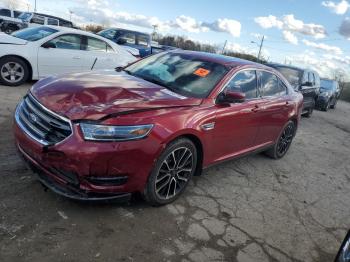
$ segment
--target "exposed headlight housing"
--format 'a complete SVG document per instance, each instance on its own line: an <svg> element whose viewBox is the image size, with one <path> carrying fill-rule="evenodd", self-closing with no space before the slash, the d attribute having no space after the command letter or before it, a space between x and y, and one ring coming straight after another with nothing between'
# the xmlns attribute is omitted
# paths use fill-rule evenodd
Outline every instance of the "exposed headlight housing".
<svg viewBox="0 0 350 262"><path fill-rule="evenodd" d="M146 137L150 132L153 127L152 123L148 125L126 126L117 126L101 125L85 123L79 123L84 136L84 140L103 141L125 141L139 139Z"/></svg>
<svg viewBox="0 0 350 262"><path fill-rule="evenodd" d="M327 97L331 94L328 92L322 92L321 95Z"/></svg>

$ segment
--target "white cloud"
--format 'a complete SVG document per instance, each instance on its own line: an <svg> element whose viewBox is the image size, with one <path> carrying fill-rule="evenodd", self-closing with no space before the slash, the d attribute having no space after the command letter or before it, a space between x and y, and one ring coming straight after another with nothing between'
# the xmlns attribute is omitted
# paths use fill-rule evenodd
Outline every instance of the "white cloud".
<svg viewBox="0 0 350 262"><path fill-rule="evenodd" d="M9 8L17 10L26 10L31 7L31 5L28 0L0 0L0 6Z"/></svg>
<svg viewBox="0 0 350 262"><path fill-rule="evenodd" d="M292 44L297 45L298 45L298 39L294 34L289 31L283 31L283 36L285 40Z"/></svg>
<svg viewBox="0 0 350 262"><path fill-rule="evenodd" d="M263 36L264 36L264 38L265 40L269 38L268 37L261 34L257 33L251 33L250 35L255 38L261 40Z"/></svg>
<svg viewBox="0 0 350 262"><path fill-rule="evenodd" d="M201 24L204 27L206 27L211 30L217 32L226 32L230 34L235 37L239 37L241 32L241 24L239 21L231 19L224 18L222 19L220 18L215 21L216 22L210 23L205 22Z"/></svg>
<svg viewBox="0 0 350 262"><path fill-rule="evenodd" d="M339 15L343 15L347 12L350 7L349 1L343 0L338 3L338 4L332 1L323 1L322 4L324 6L331 10L333 12Z"/></svg>
<svg viewBox="0 0 350 262"><path fill-rule="evenodd" d="M173 29L177 29L189 32L195 33L211 31L228 33L235 37L239 37L241 32L241 23L236 20L224 18L220 18L212 22L205 22L197 21L195 18L183 15L178 16L173 20L160 20L159 18L125 12L114 12L109 6L109 2L106 0L89 0L86 6L73 8L74 13L87 23L91 23L91 21L109 26L113 25L117 26L121 23L152 29L154 25L158 25L158 30L163 31L168 31Z"/></svg>
<svg viewBox="0 0 350 262"><path fill-rule="evenodd" d="M292 64L302 67L315 69L319 73L321 77L326 77L330 78L334 76L334 73L341 73L345 75L347 81L350 81L350 74L349 76L350 68L350 57L348 56L344 58L338 56L327 54L320 56L313 53L308 52L304 52L304 53L287 57L288 60L292 62ZM344 65L344 61L346 62Z"/></svg>
<svg viewBox="0 0 350 262"><path fill-rule="evenodd" d="M336 46L332 46L322 43L317 43L309 41L305 39L302 40L304 44L310 47L313 47L327 52L331 52L337 54L337 55L341 55L343 52L340 48Z"/></svg>
<svg viewBox="0 0 350 262"><path fill-rule="evenodd" d="M339 29L339 33L350 40L350 18L345 18L342 23Z"/></svg>
<svg viewBox="0 0 350 262"><path fill-rule="evenodd" d="M305 23L301 20L296 19L293 14L288 14L290 15L285 15L280 19L274 16L270 15L266 17L258 17L254 19L256 23L260 25L262 28L266 29L273 28L277 28L282 30L301 34L311 36L317 39L326 37L327 33L325 28L321 25L310 23L309 24Z"/></svg>
<svg viewBox="0 0 350 262"><path fill-rule="evenodd" d="M258 48L253 48L239 45L238 43L228 42L225 50L228 51L240 53L248 54L252 55L257 56L258 52ZM263 48L261 53L262 57L267 58L271 55L270 54L265 48Z"/></svg>
<svg viewBox="0 0 350 262"><path fill-rule="evenodd" d="M279 20L278 19L276 16L270 15L266 17L257 17L253 20L258 24L259 24L262 28L267 29L275 27L281 29L282 29L283 25L283 22Z"/></svg>

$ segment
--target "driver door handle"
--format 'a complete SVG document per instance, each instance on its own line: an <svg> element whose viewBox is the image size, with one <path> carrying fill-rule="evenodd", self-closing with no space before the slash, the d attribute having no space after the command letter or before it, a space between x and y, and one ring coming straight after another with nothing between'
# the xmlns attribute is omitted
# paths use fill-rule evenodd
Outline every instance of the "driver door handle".
<svg viewBox="0 0 350 262"><path fill-rule="evenodd" d="M74 59L78 60L82 58L79 56L73 56L73 60Z"/></svg>

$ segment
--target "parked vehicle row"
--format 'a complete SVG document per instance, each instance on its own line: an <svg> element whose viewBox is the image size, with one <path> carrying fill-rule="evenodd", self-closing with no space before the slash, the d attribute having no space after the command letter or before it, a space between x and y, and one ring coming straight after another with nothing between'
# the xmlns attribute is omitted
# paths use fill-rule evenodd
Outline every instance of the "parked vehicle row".
<svg viewBox="0 0 350 262"><path fill-rule="evenodd" d="M11 36L0 32L0 82L6 85L13 86L19 85L30 79L36 80L56 74L104 69L112 69L125 66L135 61L135 57L127 51L108 39L80 30L62 27L48 26L40 26L14 32Z"/></svg>
<svg viewBox="0 0 350 262"><path fill-rule="evenodd" d="M70 198L82 200L94 200L129 199L133 193L140 192L151 205L162 205L172 202L183 193L193 175L200 174L202 169L229 159L256 152L263 152L275 159L280 159L286 154L290 147L300 121L303 103L302 95L295 91L284 76L272 68L251 62L215 54L174 50L145 58L119 70L88 73L73 73L50 77L36 83L16 108L14 129L17 147L24 158L36 172L41 183L55 192Z"/></svg>
<svg viewBox="0 0 350 262"><path fill-rule="evenodd" d="M11 32L24 28L24 25L19 17L20 16L22 12L20 11L15 10L7 8L0 8L0 31L7 33L11 33Z"/></svg>
<svg viewBox="0 0 350 262"><path fill-rule="evenodd" d="M21 29L38 26L45 25L49 25L66 27L73 28L72 22L66 20L58 17L34 12L23 12L6 8L0 8L0 31L4 32L8 34Z"/></svg>

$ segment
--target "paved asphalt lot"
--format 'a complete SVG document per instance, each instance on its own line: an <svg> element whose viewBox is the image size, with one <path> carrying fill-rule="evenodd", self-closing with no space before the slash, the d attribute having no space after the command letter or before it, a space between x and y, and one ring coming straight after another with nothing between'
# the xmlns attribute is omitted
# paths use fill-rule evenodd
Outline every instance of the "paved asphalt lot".
<svg viewBox="0 0 350 262"><path fill-rule="evenodd" d="M350 103L339 102L337 109L326 113L316 111L311 119L303 119L296 138L287 156L279 161L272 160L260 154L235 160L206 170L202 177L195 177L184 195L172 205L159 208L148 207L142 200L136 200L128 204L85 204L68 200L44 190L17 155L15 150L11 128L13 112L16 104L25 93L30 85L14 88L0 86L0 261L156 261L332 261L350 224Z"/></svg>

